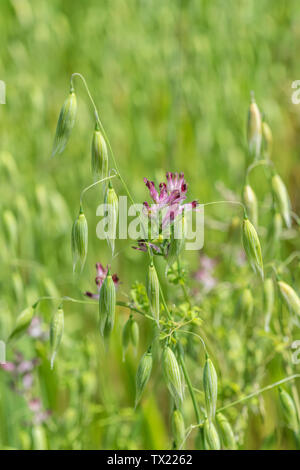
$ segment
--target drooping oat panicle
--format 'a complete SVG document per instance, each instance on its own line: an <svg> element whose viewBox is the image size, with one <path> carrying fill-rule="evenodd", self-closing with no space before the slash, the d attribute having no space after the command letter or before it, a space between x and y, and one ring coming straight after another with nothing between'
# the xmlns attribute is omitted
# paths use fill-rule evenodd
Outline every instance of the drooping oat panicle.
<svg viewBox="0 0 300 470"><path fill-rule="evenodd" d="M73 272L75 271L77 262L79 260L81 267L81 272L83 268L86 260L88 248L88 226L86 218L83 212L82 206L80 206L79 214L74 223L72 229L71 239L71 243L73 259Z"/></svg>
<svg viewBox="0 0 300 470"><path fill-rule="evenodd" d="M224 448L228 449L229 450L235 450L236 448L236 442L234 434L231 426L229 422L225 416L221 413L220 412L216 414L216 420L222 443Z"/></svg>
<svg viewBox="0 0 300 470"><path fill-rule="evenodd" d="M107 207L109 224L107 236L107 240L111 248L113 255L114 251L115 243L117 226L118 216L119 203L117 195L112 185L111 180L109 182L105 197L105 203Z"/></svg>
<svg viewBox="0 0 300 470"><path fill-rule="evenodd" d="M73 127L75 122L77 107L77 101L75 93L73 86L71 86L70 92L68 97L65 101L61 109L57 125L56 132L54 140L52 153L52 157L58 153L62 153L68 141Z"/></svg>
<svg viewBox="0 0 300 470"><path fill-rule="evenodd" d="M175 408L172 414L172 430L175 447L177 449L183 449L183 447L185 439L185 426L183 416L180 410Z"/></svg>
<svg viewBox="0 0 300 470"><path fill-rule="evenodd" d="M256 159L260 156L262 139L262 124L261 115L258 107L256 103L254 98L254 94L252 94L250 108L249 106L247 133L248 147L250 155L251 156Z"/></svg>
<svg viewBox="0 0 300 470"><path fill-rule="evenodd" d="M297 415L296 407L294 403L294 401L290 395L280 387L279 388L279 397L280 403L283 413L284 419L288 427L292 429L295 433L299 431L299 418Z"/></svg>
<svg viewBox="0 0 300 470"><path fill-rule="evenodd" d="M243 234L242 238L243 240L243 244L248 260L254 271L258 273L261 276L262 280L264 276L263 263L260 242L256 230L252 224L246 216L243 221Z"/></svg>
<svg viewBox="0 0 300 470"><path fill-rule="evenodd" d="M241 295L239 304L241 316L246 320L251 318L252 316L254 305L254 301L253 296L250 289L247 288L243 290Z"/></svg>
<svg viewBox="0 0 300 470"><path fill-rule="evenodd" d="M64 312L62 306L60 306L57 311L55 311L52 317L50 327L50 336L51 358L51 369L53 369L54 363L55 358L59 348L63 334L64 328Z"/></svg>
<svg viewBox="0 0 300 470"><path fill-rule="evenodd" d="M18 317L17 317L15 326L8 339L7 342L9 342L18 338L24 334L29 327L31 323L35 309L35 306L30 306L23 310Z"/></svg>
<svg viewBox="0 0 300 470"><path fill-rule="evenodd" d="M275 174L272 178L272 186L274 197L277 203L278 209L284 220L287 227L290 228L291 226L291 212L289 195L285 185L279 175Z"/></svg>
<svg viewBox="0 0 300 470"><path fill-rule="evenodd" d="M286 305L291 311L300 316L300 299L298 295L294 289L286 283L282 281L279 281L278 284L279 289L283 299L284 299Z"/></svg>
<svg viewBox="0 0 300 470"><path fill-rule="evenodd" d="M249 184L245 185L245 186L243 190L243 201L246 207L249 218L253 224L253 225L257 227L258 221L258 208L257 199L255 193Z"/></svg>
<svg viewBox="0 0 300 470"><path fill-rule="evenodd" d="M103 337L107 337L111 332L113 328L114 324L115 317L116 295L116 291L114 282L111 275L109 271L101 287L99 297L99 310L100 328L100 332Z"/></svg>
<svg viewBox="0 0 300 470"><path fill-rule="evenodd" d="M137 406L140 400L144 390L149 380L151 373L153 361L152 356L151 349L149 349L142 357L140 361L137 369L136 378L136 388L135 407Z"/></svg>
<svg viewBox="0 0 300 470"><path fill-rule="evenodd" d="M217 431L213 423L208 420L206 420L204 424L204 444L205 450L219 450L221 449L221 445L219 436Z"/></svg>
<svg viewBox="0 0 300 470"><path fill-rule="evenodd" d="M270 331L270 323L274 306L275 297L274 286L273 280L271 278L267 278L264 282L264 290L263 288L264 296L264 302L265 324L265 330L266 332Z"/></svg>
<svg viewBox="0 0 300 470"><path fill-rule="evenodd" d="M170 347L166 346L163 351L162 359L163 369L164 374L166 383L171 394L175 402L178 408L183 399L183 389L182 376L178 362L174 353Z"/></svg>
<svg viewBox="0 0 300 470"><path fill-rule="evenodd" d="M159 282L156 270L154 264L151 262L148 269L147 277L146 281L147 293L152 314L156 321L159 327L160 306L159 299Z"/></svg>
<svg viewBox="0 0 300 470"><path fill-rule="evenodd" d="M206 360L203 371L203 383L205 398L207 416L209 421L211 421L214 419L215 415L217 400L218 388L218 384L217 375L213 364L211 360L207 354Z"/></svg>
<svg viewBox="0 0 300 470"><path fill-rule="evenodd" d="M100 130L98 123L96 123L95 129L93 135L91 149L91 166L93 177L97 180L104 178L108 176L108 157L107 146L104 138Z"/></svg>
<svg viewBox="0 0 300 470"><path fill-rule="evenodd" d="M272 132L271 129L268 124L264 121L262 123L263 149L263 152L264 158L269 159L271 158L273 142Z"/></svg>

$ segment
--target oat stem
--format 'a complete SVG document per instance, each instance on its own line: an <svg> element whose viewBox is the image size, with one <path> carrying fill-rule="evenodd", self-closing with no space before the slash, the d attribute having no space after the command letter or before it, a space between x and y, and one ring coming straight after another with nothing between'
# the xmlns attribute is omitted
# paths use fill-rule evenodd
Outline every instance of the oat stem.
<svg viewBox="0 0 300 470"><path fill-rule="evenodd" d="M111 179L117 176L117 174L114 174L114 175L103 178L95 182L82 190L80 197L80 207L82 204L82 202L84 194L89 190L95 186L103 182Z"/></svg>

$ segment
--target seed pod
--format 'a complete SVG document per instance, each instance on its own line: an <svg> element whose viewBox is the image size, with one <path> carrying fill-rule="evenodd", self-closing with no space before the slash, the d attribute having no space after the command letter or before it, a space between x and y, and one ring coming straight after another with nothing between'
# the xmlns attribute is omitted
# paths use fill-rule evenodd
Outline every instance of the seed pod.
<svg viewBox="0 0 300 470"><path fill-rule="evenodd" d="M273 282L271 278L267 278L264 282L264 301L265 323L265 330L267 333L270 329L270 323L273 310L274 306L275 295L274 290L274 286Z"/></svg>
<svg viewBox="0 0 300 470"><path fill-rule="evenodd" d="M53 369L54 361L60 345L63 334L64 328L64 312L62 308L62 306L60 306L57 311L53 314L51 321L50 328L50 335L51 357L51 369Z"/></svg>
<svg viewBox="0 0 300 470"><path fill-rule="evenodd" d="M118 198L114 189L110 181L107 190L105 197L105 203L107 207L109 220L109 224L107 236L107 241L111 248L113 255L114 251L115 243L117 226L118 214L118 209L119 205Z"/></svg>
<svg viewBox="0 0 300 470"><path fill-rule="evenodd" d="M34 306L27 307L27 308L23 310L17 318L15 327L9 337L7 341L8 342L12 340L12 339L16 339L20 337L24 333L26 332L30 325L32 320L35 308L35 304Z"/></svg>
<svg viewBox="0 0 300 470"><path fill-rule="evenodd" d="M203 383L205 398L207 416L209 421L211 421L214 419L215 415L217 400L218 387L217 380L217 375L213 364L207 354L206 360L203 371Z"/></svg>
<svg viewBox="0 0 300 470"><path fill-rule="evenodd" d="M158 326L159 326L160 305L159 302L159 282L156 270L154 264L151 262L148 270L146 282L147 291L150 307L152 314L156 321Z"/></svg>
<svg viewBox="0 0 300 470"><path fill-rule="evenodd" d="M217 413L216 418L216 420L220 434L224 449L225 448L231 450L235 450L236 448L236 444L234 434L231 426L229 422L225 416L221 413Z"/></svg>
<svg viewBox="0 0 300 470"><path fill-rule="evenodd" d="M253 93L252 93L250 108L249 106L248 119L247 134L248 146L249 152L252 157L256 159L260 156L262 137L262 126L261 115L258 107L255 101Z"/></svg>
<svg viewBox="0 0 300 470"><path fill-rule="evenodd" d="M128 348L131 337L131 330L130 332L132 320L130 315L123 328L122 335L122 343L123 359L123 363L125 360L125 355Z"/></svg>
<svg viewBox="0 0 300 470"><path fill-rule="evenodd" d="M52 153L52 157L58 153L62 153L68 141L73 127L75 122L77 107L77 102L75 92L72 86L68 97L64 103L61 109L57 125L56 132L54 140Z"/></svg>
<svg viewBox="0 0 300 470"><path fill-rule="evenodd" d="M166 383L170 392L173 397L177 407L178 407L183 400L183 389L182 378L179 366L175 355L171 349L168 346L164 348L162 359L163 369Z"/></svg>
<svg viewBox="0 0 300 470"><path fill-rule="evenodd" d="M81 267L81 272L83 268L86 260L88 248L88 226L87 221L83 212L82 206L80 206L79 214L72 227L71 243L73 259L73 273L75 270L78 259L80 261Z"/></svg>
<svg viewBox="0 0 300 470"><path fill-rule="evenodd" d="M100 328L100 332L102 336L109 336L113 328L114 324L115 317L116 295L115 285L111 275L109 270L100 290L99 301L99 306Z"/></svg>
<svg viewBox="0 0 300 470"><path fill-rule="evenodd" d="M185 438L185 426L183 416L180 410L176 409L175 409L172 414L172 429L173 437L176 449L182 449L184 444Z"/></svg>
<svg viewBox="0 0 300 470"><path fill-rule="evenodd" d="M93 135L91 150L91 165L92 173L95 179L101 179L107 177L108 173L108 155L106 143L104 138L100 130L97 122L95 128Z"/></svg>
<svg viewBox="0 0 300 470"><path fill-rule="evenodd" d="M244 319L250 319L252 315L254 306L254 302L252 294L250 290L251 289L244 289L241 295L240 302L240 310L241 314Z"/></svg>
<svg viewBox="0 0 300 470"><path fill-rule="evenodd" d="M299 426L296 408L293 400L291 396L285 391L280 387L279 388L279 397L281 406L286 424L295 432L297 432L299 428Z"/></svg>
<svg viewBox="0 0 300 470"><path fill-rule="evenodd" d="M243 200L247 210L249 218L255 227L258 223L258 207L256 195L250 185L247 184L244 188L243 191Z"/></svg>
<svg viewBox="0 0 300 470"><path fill-rule="evenodd" d="M256 231L249 219L245 217L243 221L243 243L246 254L251 265L254 271L258 273L263 280L264 275L263 268L263 263L260 242Z"/></svg>
<svg viewBox="0 0 300 470"><path fill-rule="evenodd" d="M293 288L286 283L282 281L279 281L278 284L279 289L282 296L288 308L295 313L299 315L300 315L300 300L298 295Z"/></svg>
<svg viewBox="0 0 300 470"><path fill-rule="evenodd" d="M290 202L288 193L285 185L279 175L275 174L272 178L272 187L274 196L277 203L278 208L284 220L287 227L290 228L291 226Z"/></svg>
<svg viewBox="0 0 300 470"><path fill-rule="evenodd" d="M137 350L139 342L139 327L137 322L133 319L132 320L130 326L130 337L133 347Z"/></svg>
<svg viewBox="0 0 300 470"><path fill-rule="evenodd" d="M263 149L263 153L266 159L270 159L271 157L273 142L272 132L268 124L264 121L262 123Z"/></svg>
<svg viewBox="0 0 300 470"><path fill-rule="evenodd" d="M140 361L137 369L136 380L136 390L135 407L137 406L140 400L147 383L148 383L151 373L153 360L152 357L151 349L149 349L142 357Z"/></svg>
<svg viewBox="0 0 300 470"><path fill-rule="evenodd" d="M220 440L216 429L213 423L206 420L204 424L204 444L205 450L220 450L221 448Z"/></svg>

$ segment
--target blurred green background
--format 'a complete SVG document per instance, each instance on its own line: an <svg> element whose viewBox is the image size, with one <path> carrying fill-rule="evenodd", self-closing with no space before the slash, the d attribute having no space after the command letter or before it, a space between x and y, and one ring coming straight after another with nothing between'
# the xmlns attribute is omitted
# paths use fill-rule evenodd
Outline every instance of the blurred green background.
<svg viewBox="0 0 300 470"><path fill-rule="evenodd" d="M6 339L19 312L42 295L82 297L85 290L94 290L95 262L109 263L110 257L106 244L96 238L96 208L102 196L96 187L85 198L85 210L89 225L89 252L83 275L74 281L71 264L70 233L72 222L77 215L81 190L93 182L90 170L90 147L94 123L91 107L80 80L74 80L78 101L78 113L74 131L64 153L50 160L53 139L59 110L68 93L71 72L79 72L84 75L100 111L100 116L111 142L121 171L137 201L144 201L148 196L143 181L144 176L159 182L167 171L184 171L189 187L189 197L203 202L223 199L228 188L240 197L244 178L246 147L246 123L250 92L254 89L257 102L273 131L274 147L272 158L288 187L294 211L300 210L299 191L300 167L299 156L300 107L291 103L292 82L300 78L297 52L300 45L300 10L298 1L246 0L84 0L2 0L0 6L0 79L6 82L6 105L0 105L0 185L1 189L0 274L0 338ZM97 330L97 310L85 305L65 303L65 335L54 372L50 371L48 341L25 338L15 346L26 360L37 358L39 362L30 373L33 381L29 388L20 383L21 392L13 391L9 372L0 370L0 440L2 448L165 448L170 446L168 408L163 387L157 389L154 379L141 410L133 411L134 381L137 359L130 353L125 367L121 359L120 330L126 318L125 312L120 311L110 350L104 351ZM145 277L145 259L142 254L131 249L131 242L124 242L117 247L122 253L113 260L113 270L121 278L120 299L136 278L143 282ZM34 424L27 400L40 397L43 410L51 410L51 416L40 425ZM211 257L219 255L215 242L225 237L208 227L205 232ZM46 331L52 311L59 302L42 302L38 309ZM237 212L235 208L211 210L210 215L228 223ZM259 433L249 433L248 447L257 448L266 436L262 426ZM259 169L252 181L259 199L263 199L265 187ZM142 342L139 355L144 351L148 332L142 321ZM187 255L193 269L197 268L198 257ZM7 350L7 359L14 362L16 351ZM193 422L191 408L187 408L188 424ZM17 381L25 381L21 373Z"/></svg>

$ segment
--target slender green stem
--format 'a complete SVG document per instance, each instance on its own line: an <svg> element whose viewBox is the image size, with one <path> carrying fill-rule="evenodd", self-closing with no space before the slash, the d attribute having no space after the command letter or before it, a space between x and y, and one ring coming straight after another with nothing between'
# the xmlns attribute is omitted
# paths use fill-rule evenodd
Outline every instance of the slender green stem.
<svg viewBox="0 0 300 470"><path fill-rule="evenodd" d="M249 175L252 170L259 166L263 165L271 167L275 167L274 166L273 162L272 162L268 160L260 160L258 161L253 163L247 168L246 177L246 181L248 181Z"/></svg>
<svg viewBox="0 0 300 470"><path fill-rule="evenodd" d="M218 409L217 412L220 412L231 407L248 400L264 392L272 389L282 384L298 378L300 378L300 374L295 374L293 375L285 378L272 384L262 388L257 391L252 393L233 402Z"/></svg>
<svg viewBox="0 0 300 470"><path fill-rule="evenodd" d="M196 418L197 422L199 425L201 421L200 414L196 398L194 392L194 391L184 360L182 354L178 347L178 351L179 361L184 375L189 391L192 401Z"/></svg>
<svg viewBox="0 0 300 470"><path fill-rule="evenodd" d="M80 197L80 205L82 205L83 197L86 192L95 186L103 182L111 179L117 176L116 174L101 179L95 182L82 190Z"/></svg>
<svg viewBox="0 0 300 470"><path fill-rule="evenodd" d="M214 201L202 204L201 204L203 207L211 205L222 204L227 204L240 205L243 209L245 214L247 213L245 205L242 202L238 201L225 200L222 200L218 201Z"/></svg>

